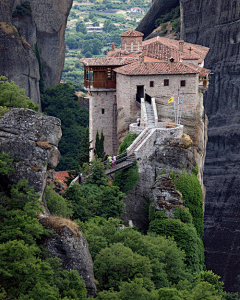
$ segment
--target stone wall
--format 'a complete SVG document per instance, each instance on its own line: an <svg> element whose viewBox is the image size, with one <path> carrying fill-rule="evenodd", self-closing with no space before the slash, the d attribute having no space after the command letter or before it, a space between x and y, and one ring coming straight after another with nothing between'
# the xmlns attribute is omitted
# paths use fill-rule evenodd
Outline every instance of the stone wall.
<svg viewBox="0 0 240 300"><path fill-rule="evenodd" d="M174 128L157 128L149 130L149 134L148 135L142 142L134 151L136 158L141 158L141 159L145 158L154 146L155 144L159 144L159 145L165 142L165 140L170 140L179 139L182 137L183 133L183 126L181 125Z"/></svg>
<svg viewBox="0 0 240 300"><path fill-rule="evenodd" d="M126 36L128 37L121 37L121 50L133 53L131 52L142 52L142 37L132 37Z"/></svg>
<svg viewBox="0 0 240 300"><path fill-rule="evenodd" d="M200 114L202 115L203 105L203 99L202 94L198 90L199 79L197 74L181 75L163 75L141 76L127 76L117 73L117 102L118 110L123 110L124 116L120 118L118 117L118 122L124 122L125 126L124 131L121 126L118 126L118 138L120 143L127 132L128 127L131 123L135 123L138 115L140 115L140 110L136 103L137 85L144 85L144 93L146 93L153 98L155 98L158 112L158 117L159 121L169 121L174 122L174 114L173 103L168 104L168 99L174 95L177 102L178 89L181 80L186 80L186 86L180 88L180 98L185 94L184 99L182 117L184 116L182 123L186 128L187 132L196 143L197 145L198 141L195 137L196 133L196 110L200 110ZM169 86L164 86L164 79L169 79ZM154 81L154 86L150 88L150 81ZM192 122L194 119L194 126L192 126ZM176 104L176 110L178 107Z"/></svg>
<svg viewBox="0 0 240 300"><path fill-rule="evenodd" d="M106 154L112 155L113 154L117 154L117 150L115 146L117 141L117 137L114 130L114 111L115 97L115 92L109 91L100 91L98 92L91 92L89 99L89 129L90 141L93 141L91 146L94 147L95 145L95 141L97 130L99 133L99 138L101 135L101 131L103 131L104 137L104 147ZM90 154L90 159L93 159L94 154L92 150Z"/></svg>

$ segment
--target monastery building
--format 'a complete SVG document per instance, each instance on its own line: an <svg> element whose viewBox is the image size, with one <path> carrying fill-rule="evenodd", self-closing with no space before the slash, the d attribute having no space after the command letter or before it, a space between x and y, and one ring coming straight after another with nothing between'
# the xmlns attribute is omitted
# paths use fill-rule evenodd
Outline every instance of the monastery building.
<svg viewBox="0 0 240 300"><path fill-rule="evenodd" d="M137 117L141 118L141 128L152 125L146 112L148 108L154 115L152 127L164 122L180 122L179 117L176 121L176 111L181 109L184 122L184 130L194 141L196 130L189 121L202 106L203 93L207 88L207 80L210 70L204 68L204 60L210 48L188 43L181 40L175 40L163 37L157 37L143 41L143 34L134 30L130 30L121 34L121 49L115 49L113 44L112 51L108 52L106 57L94 58L81 58L85 68L84 81L85 89L89 91L90 99L89 105L90 115L89 127L90 137L94 145L97 130L103 132L105 139L104 144L106 154L116 154L120 143L129 130L129 125L136 122ZM174 101L168 101L173 97ZM93 158L93 152L90 157Z"/></svg>

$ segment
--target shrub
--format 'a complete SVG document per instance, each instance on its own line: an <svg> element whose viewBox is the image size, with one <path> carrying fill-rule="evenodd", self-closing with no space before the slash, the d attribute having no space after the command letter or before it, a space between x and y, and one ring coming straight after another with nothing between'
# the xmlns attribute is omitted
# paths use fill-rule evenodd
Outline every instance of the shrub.
<svg viewBox="0 0 240 300"><path fill-rule="evenodd" d="M126 193L130 191L136 184L139 178L137 162L135 161L133 166L127 169L117 172L114 177L113 184L114 185L118 186L122 192ZM120 154L124 153L126 150L132 143L136 138L138 134L132 133L128 133L127 135L120 146L119 153Z"/></svg>
<svg viewBox="0 0 240 300"><path fill-rule="evenodd" d="M181 207L177 207L175 208L174 217L176 219L180 219L180 221L184 223L188 223L192 224L192 216L190 212L189 213L189 209Z"/></svg>
<svg viewBox="0 0 240 300"><path fill-rule="evenodd" d="M193 225L184 223L179 220L171 219L166 219L158 218L150 222L149 231L168 237L170 236L173 237L177 244L181 249L185 251L186 255L185 263L190 267L193 272L198 272L203 269L204 261L204 251L203 244L202 240L198 236L196 230Z"/></svg>
<svg viewBox="0 0 240 300"><path fill-rule="evenodd" d="M182 174L171 174L171 176L173 180L177 190L179 190L182 194L186 207L188 207L191 214L193 218L193 223L195 227L200 238L202 238L204 229L203 226L203 208L202 189L199 181L196 174L197 174L197 167L195 167L192 172L192 174L187 174L184 170Z"/></svg>
<svg viewBox="0 0 240 300"><path fill-rule="evenodd" d="M53 189L54 184L52 183L47 187L45 191L45 199L47 203L48 208L51 214L64 217L69 217L73 215L73 212L67 199L64 198L55 192Z"/></svg>
<svg viewBox="0 0 240 300"><path fill-rule="evenodd" d="M3 112L7 110L6 108L25 108L32 109L36 111L38 111L38 106L34 104L32 100L30 100L30 98L25 95L25 93L24 89L19 89L19 88L13 81L9 82L5 76L0 76L0 103L1 111Z"/></svg>

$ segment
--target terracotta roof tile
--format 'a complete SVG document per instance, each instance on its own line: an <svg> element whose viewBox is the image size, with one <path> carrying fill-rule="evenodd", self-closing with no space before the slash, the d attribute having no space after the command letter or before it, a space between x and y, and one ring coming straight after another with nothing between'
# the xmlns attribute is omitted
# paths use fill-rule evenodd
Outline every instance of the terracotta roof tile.
<svg viewBox="0 0 240 300"><path fill-rule="evenodd" d="M194 68L194 66L188 67L190 66L179 62L172 62L174 63L168 62L144 62L142 63L138 61L139 62L137 62L114 69L115 72L125 75L150 75L171 74L197 74L198 72L197 68Z"/></svg>
<svg viewBox="0 0 240 300"><path fill-rule="evenodd" d="M131 30L124 32L119 35L122 37L143 37L144 35L144 34L135 30Z"/></svg>
<svg viewBox="0 0 240 300"><path fill-rule="evenodd" d="M179 43L180 41L164 37L159 37L159 36L145 41L143 41L143 52L145 55L153 57L153 56L157 58L157 56L162 55L160 59L164 59L164 54L166 59L171 55L175 60L179 60L187 55L197 57L200 63L203 61L207 54L209 50L209 48L200 45L183 42L182 47L182 52L180 49Z"/></svg>
<svg viewBox="0 0 240 300"><path fill-rule="evenodd" d="M63 181L65 181L68 176L69 178L68 171L57 171L59 172L55 172L55 175L57 179L61 181L64 185L64 186L66 190L67 186L65 182Z"/></svg>
<svg viewBox="0 0 240 300"><path fill-rule="evenodd" d="M120 66L131 63L137 60L137 58L131 57L110 57L106 56L108 57L89 58L83 58L79 60L85 65L88 66Z"/></svg>

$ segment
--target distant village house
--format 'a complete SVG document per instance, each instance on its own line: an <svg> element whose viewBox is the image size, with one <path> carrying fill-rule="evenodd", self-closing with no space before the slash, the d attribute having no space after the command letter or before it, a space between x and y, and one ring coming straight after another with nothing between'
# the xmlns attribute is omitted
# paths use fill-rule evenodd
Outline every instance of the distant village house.
<svg viewBox="0 0 240 300"><path fill-rule="evenodd" d="M131 12L136 13L141 13L142 15L143 11L141 8L137 7L132 7L131 10Z"/></svg>
<svg viewBox="0 0 240 300"><path fill-rule="evenodd" d="M88 33L90 33L94 32L99 33L103 32L103 28L99 26L88 26L87 28L86 26L87 32Z"/></svg>

